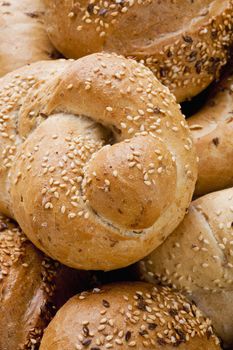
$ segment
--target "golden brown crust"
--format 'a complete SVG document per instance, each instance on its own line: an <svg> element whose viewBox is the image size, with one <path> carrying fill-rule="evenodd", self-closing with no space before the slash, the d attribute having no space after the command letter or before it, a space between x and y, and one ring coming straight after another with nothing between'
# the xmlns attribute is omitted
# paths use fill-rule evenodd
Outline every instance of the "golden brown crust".
<svg viewBox="0 0 233 350"><path fill-rule="evenodd" d="M199 159L198 172L198 180L196 184L195 193L196 197L204 194L233 186L233 77L232 70L229 66L229 72L222 77L221 81L216 84L212 89L208 97L205 106L195 115L188 119L188 123L196 146Z"/></svg>
<svg viewBox="0 0 233 350"><path fill-rule="evenodd" d="M197 308L186 300L182 295L173 292L168 288L155 286L139 282L128 283L127 282L103 286L101 289L95 289L91 292L85 292L70 299L57 314L48 327L42 340L40 350L80 350L85 349L89 350L120 349L128 350L132 349L139 350L148 349L159 350L165 349L198 350L196 349L209 350L220 349L217 338L213 335L210 321L205 319Z"/></svg>
<svg viewBox="0 0 233 350"><path fill-rule="evenodd" d="M2 101L8 100L11 116L20 109L16 121L13 117L5 124L3 153L7 151L10 143L14 148L13 161L3 171L5 175L3 179L2 204L17 220L26 234L36 245L50 256L72 267L87 269L100 269L107 270L125 266L140 259L161 243L180 222L191 199L196 178L196 157L189 130L174 98L165 87L160 84L149 69L134 61L115 55L105 54L90 55L75 62L65 62L68 67L62 72L62 63L55 62L55 71L53 79L48 77L45 84L37 75L40 71L39 64L35 66L37 70L34 75L32 66L30 74L31 78L27 78L27 68L19 73L13 84L21 88L22 80L26 80L25 87L33 79L32 87L23 98L17 92L11 100L9 84L12 74L2 81ZM10 125L17 134L17 142L9 137ZM40 68L46 71L46 62ZM110 130L114 139L109 141ZM112 146L105 143L117 143ZM102 203L98 203L101 194Z"/></svg>
<svg viewBox="0 0 233 350"><path fill-rule="evenodd" d="M158 248L140 264L142 276L148 281L159 280L166 284L171 284L175 287L184 291L192 298L197 301L202 298L201 295L215 294L209 298L213 301L208 305L208 299L201 301L200 306L205 304L204 311L212 308L216 308L215 312L208 311L207 316L214 315L213 320L213 324L216 328L220 337L227 342L231 336L233 330L231 319L229 324L224 327L229 329L223 332L223 326L219 326L222 321L221 315L222 311L222 306L219 310L217 306L224 302L224 293L228 294L233 291L233 251L232 246L233 242L232 238L233 230L233 188L206 195L192 202L188 213L181 224L178 227L168 238L163 245ZM232 303L226 298L226 302L223 309L228 309L229 315L233 313ZM213 300L218 298L219 294L222 301L215 305Z"/></svg>
<svg viewBox="0 0 233 350"><path fill-rule="evenodd" d="M10 350L15 349L20 350L33 350L38 349L44 329L47 325L56 311L66 300L83 287L87 287L87 283L84 282L85 275L63 266L40 253L27 239L16 224L0 215L0 311L1 315L0 322L0 346L1 350Z"/></svg>
<svg viewBox="0 0 233 350"><path fill-rule="evenodd" d="M139 136L126 143L120 143L113 145L111 154L108 147L102 148L95 157L87 169L85 193L93 210L106 217L114 223L119 224L123 227L130 228L143 229L151 226L172 203L175 194L177 178L177 171L172 160L172 156L168 149L163 149L163 157L162 161L155 158L151 150L154 146L154 141L153 137L148 137L146 141L144 136ZM143 177L137 166L132 166L130 173L133 181L126 181L129 173L129 168L124 166L125 159L132 153L132 149L135 156L129 163L133 164L137 159L137 164L143 169L149 168L150 179L142 181ZM106 178L111 182L111 193L102 190L106 185ZM166 166L167 171L163 175L153 170L162 166ZM146 191L150 181L158 185L153 187L152 191ZM139 155L143 153L147 156L139 162ZM157 149L163 148L162 142L157 142ZM105 173L105 178L101 175ZM144 183L148 180L148 184Z"/></svg>
<svg viewBox="0 0 233 350"><path fill-rule="evenodd" d="M1 19L0 24L0 76L5 74L27 64L40 60L46 60L56 58L57 53L56 52L49 40L44 25L44 6L42 0L9 0L6 1L0 0L0 15Z"/></svg>
<svg viewBox="0 0 233 350"><path fill-rule="evenodd" d="M17 127L19 110L25 97L32 87L35 95L42 84L45 84L46 80L50 78L54 78L59 72L63 70L69 65L68 61L59 60L55 61L38 62L30 66L24 67L6 75L1 79L0 100L0 108L1 112L0 117L0 175L0 188L5 190L0 190L0 212L8 216L12 216L10 205L9 188L8 174L17 151L18 137L18 131ZM25 127L30 128L31 122L29 121Z"/></svg>
<svg viewBox="0 0 233 350"><path fill-rule="evenodd" d="M77 58L95 52L105 51L118 53L128 57L132 57L145 63L155 74L163 84L168 86L177 98L179 102L196 95L212 82L219 74L220 69L227 61L229 47L233 40L231 28L233 23L232 9L233 4L232 0L198 0L194 1L184 0L173 1L169 0L131 0L107 1L95 0L91 1L83 0L74 3L73 1L44 0L46 8L46 18L48 33L53 44L67 57Z"/></svg>

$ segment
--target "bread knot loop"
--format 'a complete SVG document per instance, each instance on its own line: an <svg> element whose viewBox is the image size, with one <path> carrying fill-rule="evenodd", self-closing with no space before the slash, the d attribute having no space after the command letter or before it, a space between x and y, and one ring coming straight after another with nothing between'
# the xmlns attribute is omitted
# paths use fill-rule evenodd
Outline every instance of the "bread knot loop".
<svg viewBox="0 0 233 350"><path fill-rule="evenodd" d="M176 165L172 158L171 154L160 140L151 136L138 136L111 146L105 146L99 151L95 153L89 163L85 173L84 192L91 207L100 215L117 225L124 228L131 229L143 229L151 226L172 202L175 196L176 188Z"/></svg>

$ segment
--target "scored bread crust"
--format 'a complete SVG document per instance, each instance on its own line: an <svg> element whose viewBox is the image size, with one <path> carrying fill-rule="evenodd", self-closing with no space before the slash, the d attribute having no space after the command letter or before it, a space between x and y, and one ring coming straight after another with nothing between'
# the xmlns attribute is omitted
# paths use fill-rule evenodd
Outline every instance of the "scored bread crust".
<svg viewBox="0 0 233 350"><path fill-rule="evenodd" d="M210 192L221 190L233 186L233 77L232 68L229 66L229 70L211 90L207 97L207 101L200 111L187 120L190 129L195 143L199 159L198 168L198 178L195 189L195 195L200 196Z"/></svg>
<svg viewBox="0 0 233 350"><path fill-rule="evenodd" d="M57 54L56 51L50 42L44 25L44 6L42 0L12 0L0 1L0 15L1 19L0 24L0 76L5 74L29 63L35 62L39 60L45 60L55 58Z"/></svg>
<svg viewBox="0 0 233 350"><path fill-rule="evenodd" d="M221 68L227 61L229 48L233 40L232 32L233 16L233 0L197 0L193 1L185 0L174 1L170 0L120 0L115 2L111 1L93 0L94 1L81 0L77 2L72 1L44 0L46 8L46 22L48 34L55 47L67 57L77 58L91 53L103 51L114 52L128 57L132 57L144 63L153 71L157 78L175 94L179 102L194 96L207 87L218 76Z"/></svg>
<svg viewBox="0 0 233 350"><path fill-rule="evenodd" d="M0 297L0 311L1 315L0 320L0 346L1 350L34 350L38 349L44 329L50 321L57 309L63 305L65 301L77 292L87 287L87 275L63 266L47 257L35 248L28 240L17 225L4 217L0 214Z"/></svg>
<svg viewBox="0 0 233 350"><path fill-rule="evenodd" d="M9 107L0 142L2 149L2 178L1 207L10 215L14 217L32 242L50 256L72 267L87 269L98 269L109 270L125 266L138 260L148 254L166 238L182 219L191 199L197 175L196 154L188 127L174 98L165 87L160 84L149 69L138 63L113 54L100 53L85 57L75 62L54 62L54 71L51 62L38 63L27 68L11 74L2 80L1 99L3 111L7 100Z"/></svg>
<svg viewBox="0 0 233 350"><path fill-rule="evenodd" d="M118 349L128 350L133 349L170 350L174 349L187 350L209 350L220 349L217 338L213 334L210 321L204 318L195 305L188 302L181 294L174 292L170 289L139 282L126 282L103 286L90 292L84 292L70 299L58 312L48 327L42 340L40 350L80 350L85 349L89 350Z"/></svg>
<svg viewBox="0 0 233 350"><path fill-rule="evenodd" d="M141 276L148 281L159 281L184 291L192 299L197 301L210 318L212 317L213 324L220 337L227 343L231 340L232 345L232 321L229 316L233 314L233 310L231 300L228 296L233 290L233 188L230 188L203 196L192 202L188 212L183 221L164 243L143 261L139 263ZM221 324L223 320L221 314L226 307L227 310L226 319L229 323L224 326ZM218 295L220 299L217 305ZM207 303L210 298L210 304ZM220 305L224 304L224 308Z"/></svg>

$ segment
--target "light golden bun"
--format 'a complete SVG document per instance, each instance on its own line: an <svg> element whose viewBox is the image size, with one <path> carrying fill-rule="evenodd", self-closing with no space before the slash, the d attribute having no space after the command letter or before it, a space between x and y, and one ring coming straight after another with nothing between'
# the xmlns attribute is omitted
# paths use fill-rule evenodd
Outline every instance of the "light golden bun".
<svg viewBox="0 0 233 350"><path fill-rule="evenodd" d="M131 0L127 1L121 0L114 2L96 0L92 1L83 0L76 2L69 0L64 1L56 0L43 0L47 9L46 14L47 27L49 36L55 47L67 57L78 58L91 53L103 51L113 52L142 61L154 72L158 79L176 95L179 102L196 95L212 82L219 74L220 69L227 61L229 47L233 40L232 32L233 18L233 6L232 0L199 0L195 1L185 0L174 1L168 0Z"/></svg>
<svg viewBox="0 0 233 350"><path fill-rule="evenodd" d="M16 224L0 215L0 293L1 297L0 302L0 350L32 350L38 348L44 329L47 325L58 308L73 295L87 286L87 279L88 275L65 267L45 256L34 247L27 239Z"/></svg>
<svg viewBox="0 0 233 350"><path fill-rule="evenodd" d="M198 180L196 184L195 193L196 197L204 194L233 186L233 79L232 68L229 66L229 72L222 77L221 81L214 86L207 97L207 101L203 108L197 113L187 120L197 149L197 153L199 158L198 171Z"/></svg>
<svg viewBox="0 0 233 350"><path fill-rule="evenodd" d="M183 221L164 243L142 262L140 264L142 277L149 281L161 281L174 287L186 292L192 300L196 300L207 316L212 317L213 325L221 338L227 343L233 345L233 326L232 322L233 312L232 298L228 296L233 293L233 188L206 195L192 202L188 212ZM224 321L230 322L224 325Z"/></svg>
<svg viewBox="0 0 233 350"><path fill-rule="evenodd" d="M44 25L44 6L42 0L12 0L8 1L1 1L0 6L0 76L5 74L27 64L40 60L45 60L55 58L57 54L49 40Z"/></svg>
<svg viewBox="0 0 233 350"><path fill-rule="evenodd" d="M9 108L3 132L0 137L2 175L1 182L0 205L4 211L15 218L31 241L48 255L72 267L86 269L97 269L108 270L126 266L146 256L170 234L182 219L191 200L197 175L196 155L188 127L174 98L164 86L160 84L149 69L138 63L113 54L100 53L85 57L75 62L57 62L39 63L10 74L1 80L0 102L4 116L7 101Z"/></svg>
<svg viewBox="0 0 233 350"><path fill-rule="evenodd" d="M94 289L93 292L85 292L70 299L58 312L46 330L39 350L72 350L93 349L97 350L110 349L131 349L140 350L144 349L157 350L170 350L176 348L182 350L212 350L219 349L218 340L213 334L209 319L204 318L198 309L181 295L172 291L168 288L155 286L140 282L126 283L107 285L98 290Z"/></svg>

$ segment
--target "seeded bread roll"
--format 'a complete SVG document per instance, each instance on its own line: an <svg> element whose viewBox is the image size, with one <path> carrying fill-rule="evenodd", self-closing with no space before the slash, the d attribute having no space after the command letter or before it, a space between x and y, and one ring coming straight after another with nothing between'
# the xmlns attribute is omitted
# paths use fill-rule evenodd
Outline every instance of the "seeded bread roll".
<svg viewBox="0 0 233 350"><path fill-rule="evenodd" d="M233 305L230 298L223 296L233 292L233 188L206 195L192 202L188 213L183 221L164 243L149 256L145 260L140 263L141 275L148 281L159 281L165 284L168 284L185 292L192 300L196 300L209 317L213 316L212 320L218 334L227 344L230 340L233 346L233 329L232 318L226 315L233 315ZM226 316L229 324L222 324ZM210 293L214 294L207 298Z"/></svg>
<svg viewBox="0 0 233 350"><path fill-rule="evenodd" d="M55 47L67 57L78 58L94 52L106 51L121 54L127 57L132 57L146 64L163 84L169 87L176 96L179 102L196 95L212 82L219 74L220 69L227 61L229 47L233 40L232 32L233 16L233 0L180 0L176 1L170 0L119 0L114 2L110 1L95 0L91 1L87 0L74 1L44 0L46 8L46 22L49 36Z"/></svg>
<svg viewBox="0 0 233 350"><path fill-rule="evenodd" d="M192 196L197 174L196 154L188 127L173 96L166 87L160 84L149 69L134 61L112 54L100 53L85 57L75 62L51 62L38 63L7 76L1 80L0 100L3 127L0 135L1 161L1 181L0 204L3 210L16 219L29 239L39 248L50 256L72 267L86 269L108 270L126 266L146 256L170 234L183 218Z"/></svg>
<svg viewBox="0 0 233 350"><path fill-rule="evenodd" d="M41 344L40 350L80 350L85 349L89 350L120 349L126 350L131 349L140 350L144 349L167 350L177 348L181 350L213 350L220 349L218 340L213 334L210 321L204 318L199 310L185 299L181 294L176 293L165 287L156 287L149 284L137 282L131 283L127 282L104 286L100 289L95 289L91 292L85 292L72 298L61 308L47 328Z"/></svg>
<svg viewBox="0 0 233 350"><path fill-rule="evenodd" d="M42 0L8 0L6 1L0 1L0 76L1 76L22 66L39 60L45 60L55 58L57 54L49 40L44 25L44 6Z"/></svg>
<svg viewBox="0 0 233 350"><path fill-rule="evenodd" d="M196 146L199 158L198 173L198 179L195 190L195 195L198 196L211 192L233 186L233 75L231 67L230 71L224 75L220 82L215 85L207 98L207 101L203 108L195 115L188 119L188 123Z"/></svg>
<svg viewBox="0 0 233 350"><path fill-rule="evenodd" d="M62 306L65 301L77 292L87 287L87 280L88 274L70 269L61 265L40 253L27 239L17 225L0 215L0 296L0 350L34 350L38 349L44 328L45 328L58 308Z"/></svg>

